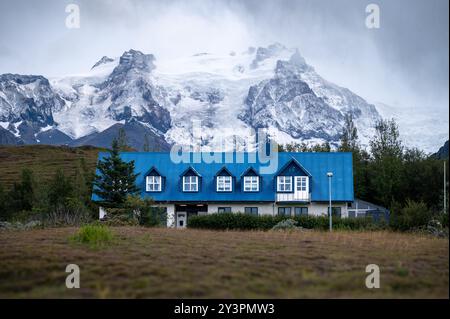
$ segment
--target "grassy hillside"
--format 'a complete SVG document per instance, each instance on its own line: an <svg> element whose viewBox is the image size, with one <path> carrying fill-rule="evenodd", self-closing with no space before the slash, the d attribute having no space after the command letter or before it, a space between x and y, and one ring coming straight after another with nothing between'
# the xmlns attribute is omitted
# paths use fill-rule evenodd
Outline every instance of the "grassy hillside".
<svg viewBox="0 0 450 319"><path fill-rule="evenodd" d="M88 146L75 147L40 145L26 145L24 146L0 146L0 182L5 188L9 188L13 183L19 179L22 169L27 168L31 169L37 177L47 180L53 176L55 171L60 168L64 170L65 174L70 176L74 174L80 159L84 159L89 168L95 169L98 152L104 150L99 148Z"/></svg>

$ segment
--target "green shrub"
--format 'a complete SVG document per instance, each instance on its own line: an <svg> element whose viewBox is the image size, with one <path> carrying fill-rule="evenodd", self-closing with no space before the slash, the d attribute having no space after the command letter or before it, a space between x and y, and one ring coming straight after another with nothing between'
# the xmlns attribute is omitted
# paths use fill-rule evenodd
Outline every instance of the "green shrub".
<svg viewBox="0 0 450 319"><path fill-rule="evenodd" d="M407 200L405 206L401 208L397 206L392 212L391 215L390 225L392 229L404 231L413 229L422 228L426 227L429 222L433 217L431 211L429 210L424 202L416 202L411 200Z"/></svg>
<svg viewBox="0 0 450 319"><path fill-rule="evenodd" d="M155 206L154 201L150 199L142 199L137 195L129 195L124 203L118 207L112 207L106 208L107 216L105 223L111 226L136 226L138 225L150 227L159 226L166 226L167 215L166 212L163 208Z"/></svg>
<svg viewBox="0 0 450 319"><path fill-rule="evenodd" d="M296 217L278 216L257 216L239 213L221 213L219 214L213 214L197 216L193 216L189 218L188 227L193 228L223 230L229 229L240 230L268 230L273 228L280 222L289 219L295 221L297 226L308 229L328 230L329 226L329 219L325 216L300 216ZM359 230L368 229L366 230L379 229L385 227L383 224L375 224L371 218L339 218L333 217L333 229L352 230Z"/></svg>
<svg viewBox="0 0 450 319"><path fill-rule="evenodd" d="M71 236L70 240L77 243L85 244L91 247L97 247L104 246L111 243L113 241L114 237L110 229L106 226L99 224L91 224L89 225L85 225L81 227L75 235Z"/></svg>

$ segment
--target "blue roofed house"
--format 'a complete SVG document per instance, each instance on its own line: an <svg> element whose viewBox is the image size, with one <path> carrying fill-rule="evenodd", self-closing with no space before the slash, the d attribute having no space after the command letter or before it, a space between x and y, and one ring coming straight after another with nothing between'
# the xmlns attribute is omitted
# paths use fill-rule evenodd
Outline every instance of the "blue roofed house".
<svg viewBox="0 0 450 319"><path fill-rule="evenodd" d="M167 227L185 228L191 216L217 213L238 212L256 215L281 215L288 216L311 215L326 215L328 210L329 188L328 172L332 172L331 187L332 213L344 217L348 217L348 208L354 199L352 159L351 153L332 152L328 153L294 153L284 152L276 153L276 163L269 171L268 164L253 153L216 153L213 161L210 157L210 153L188 153L185 161L174 160L169 153L124 152L119 155L125 161L135 161L135 172L139 174L135 184L141 189L140 194L142 198L151 197L155 203L167 211ZM109 153L99 153L99 159L109 155ZM102 200L95 194L91 197L95 201Z"/></svg>

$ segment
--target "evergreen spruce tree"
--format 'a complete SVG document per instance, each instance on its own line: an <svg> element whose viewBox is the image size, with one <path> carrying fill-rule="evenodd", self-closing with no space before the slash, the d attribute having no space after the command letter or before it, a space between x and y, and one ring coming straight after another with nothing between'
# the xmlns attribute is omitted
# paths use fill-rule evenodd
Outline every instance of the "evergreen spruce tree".
<svg viewBox="0 0 450 319"><path fill-rule="evenodd" d="M109 156L99 161L97 165L97 169L99 173L94 180L94 193L102 198L102 202L104 205L113 206L121 205L125 202L127 195L131 195L136 193L140 190L135 184L136 179L139 174L134 174L134 161L126 162L121 159L119 152L120 151L117 139L114 139L112 145L112 149Z"/></svg>

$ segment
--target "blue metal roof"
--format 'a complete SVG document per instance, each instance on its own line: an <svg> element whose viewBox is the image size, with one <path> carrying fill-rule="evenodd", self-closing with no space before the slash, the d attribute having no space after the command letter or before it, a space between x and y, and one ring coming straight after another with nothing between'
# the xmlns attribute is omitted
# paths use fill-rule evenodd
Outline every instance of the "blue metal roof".
<svg viewBox="0 0 450 319"><path fill-rule="evenodd" d="M172 201L177 202L200 201L213 202L228 201L232 202L259 201L274 201L276 195L275 180L279 171L294 159L310 174L310 181L311 201L328 201L328 181L327 172L333 172L332 183L332 201L354 201L352 158L352 154L339 152L323 153L298 153L282 152L278 153L278 163L276 171L270 174L262 174L260 168L267 167L267 163L261 163L256 155L256 163L252 162L247 153L239 153L245 160L241 163L223 163L207 163L203 161L199 163L175 163L171 160L170 153L154 152L124 152L119 155L123 160L128 162L134 160L136 173L140 173L136 181L137 186L141 189L141 197L150 197L157 201ZM181 175L191 167L198 173L201 179L199 192L183 192L181 186ZM162 192L145 192L145 175L153 167L165 178L165 184ZM242 174L251 167L261 176L260 192L243 192L241 185L243 178ZM216 175L224 166L234 177L233 192L216 192ZM221 153L223 160L233 155L237 157L235 153ZM110 155L106 152L99 152L99 159ZM93 193L92 200L101 200L98 196ZM198 153L190 153L197 155L203 155Z"/></svg>

